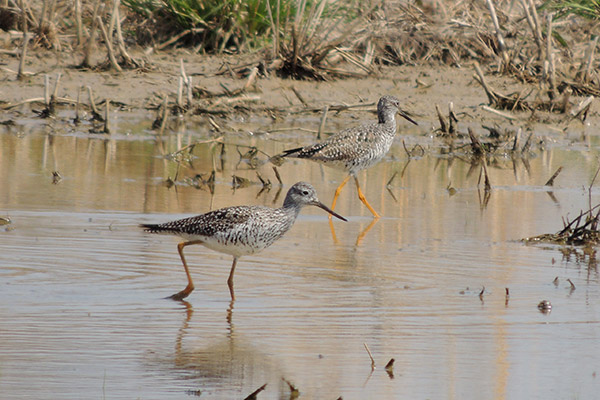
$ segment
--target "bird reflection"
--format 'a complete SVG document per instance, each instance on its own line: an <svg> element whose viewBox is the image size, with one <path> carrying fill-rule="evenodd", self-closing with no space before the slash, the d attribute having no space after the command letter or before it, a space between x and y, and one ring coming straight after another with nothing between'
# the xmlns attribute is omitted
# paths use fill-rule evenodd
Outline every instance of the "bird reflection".
<svg viewBox="0 0 600 400"><path fill-rule="evenodd" d="M193 324L194 309L188 301L180 300L183 307L183 319L175 341L175 353L170 362L178 378L193 388L189 393L201 393L206 390L206 385L212 385L212 390L216 390L218 395L222 398L226 398L235 393L242 393L249 397L268 382L276 382L281 380L281 367L263 352L235 332L234 315L234 300L230 301L225 312L226 329L224 334L218 335L208 332L209 324L205 330Z"/></svg>
<svg viewBox="0 0 600 400"><path fill-rule="evenodd" d="M360 245L360 244L369 231L376 225L379 220L380 219L373 219L365 229L360 232L356 239L355 244L356 246ZM336 244L340 244L340 242L337 237L334 225L331 219L330 218L329 223L333 241Z"/></svg>

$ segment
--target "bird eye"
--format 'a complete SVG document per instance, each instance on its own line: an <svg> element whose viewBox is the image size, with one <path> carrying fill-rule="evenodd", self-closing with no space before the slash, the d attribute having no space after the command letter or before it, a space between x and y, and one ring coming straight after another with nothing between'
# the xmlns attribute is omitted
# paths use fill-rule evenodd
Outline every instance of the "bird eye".
<svg viewBox="0 0 600 400"><path fill-rule="evenodd" d="M305 190L301 193L306 196L310 193L306 190Z"/></svg>

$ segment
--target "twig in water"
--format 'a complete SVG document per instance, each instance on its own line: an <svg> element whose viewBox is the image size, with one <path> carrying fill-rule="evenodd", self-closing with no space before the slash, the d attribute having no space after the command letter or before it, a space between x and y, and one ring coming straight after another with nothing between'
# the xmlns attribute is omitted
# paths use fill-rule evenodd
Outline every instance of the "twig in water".
<svg viewBox="0 0 600 400"><path fill-rule="evenodd" d="M488 192L491 190L491 185L488 173L486 164L488 163L486 161L484 157L484 159L482 159L482 165L484 173L484 189L487 193Z"/></svg>
<svg viewBox="0 0 600 400"><path fill-rule="evenodd" d="M442 115L439 107L436 103L435 107L439 122L440 122L440 131L443 133L449 133L449 129L448 128L444 117Z"/></svg>
<svg viewBox="0 0 600 400"><path fill-rule="evenodd" d="M300 394L299 390L289 381L282 377L282 379L288 386L290 390L290 400L294 400L298 398Z"/></svg>
<svg viewBox="0 0 600 400"><path fill-rule="evenodd" d="M280 175L276 166L272 166L273 169L275 174L276 178L281 186L283 183Z"/></svg>
<svg viewBox="0 0 600 400"><path fill-rule="evenodd" d="M468 133L471 141L471 147L474 155L478 157L483 155L485 154L485 150L483 146L476 135L473 130L469 127L468 129Z"/></svg>
<svg viewBox="0 0 600 400"><path fill-rule="evenodd" d="M394 358L391 358L387 364L386 363L385 369L390 379L394 379L394 374L393 370L394 362L395 362Z"/></svg>
<svg viewBox="0 0 600 400"><path fill-rule="evenodd" d="M261 392L266 389L267 384L266 383L260 387L244 399L245 400L255 400L257 399L257 395Z"/></svg>
<svg viewBox="0 0 600 400"><path fill-rule="evenodd" d="M103 121L103 118L100 113L95 103L93 96L93 92L91 86L87 86L88 93L90 104L91 110L92 108L92 119L99 121Z"/></svg>
<svg viewBox="0 0 600 400"><path fill-rule="evenodd" d="M591 199L592 195L591 191L595 181L600 171L600 165L597 169L595 174L592 180L588 189L588 195L589 209L590 217L592 217L591 213L592 207L592 201Z"/></svg>
<svg viewBox="0 0 600 400"><path fill-rule="evenodd" d="M77 91L77 100L75 110L75 117L73 121L76 125L77 124L80 122L80 118L79 113L80 105L81 87L79 87Z"/></svg>
<svg viewBox="0 0 600 400"><path fill-rule="evenodd" d="M522 130L522 128L519 128L515 134L514 140L513 143L512 151L515 152L517 151L519 138L520 138Z"/></svg>
<svg viewBox="0 0 600 400"><path fill-rule="evenodd" d="M107 134L111 134L110 121L110 99L106 99L105 102L105 114L104 127L103 132Z"/></svg>
<svg viewBox="0 0 600 400"><path fill-rule="evenodd" d="M329 109L329 105L326 105L323 109L323 111L320 123L319 128L317 135L317 140L321 140L321 136L325 126Z"/></svg>
<svg viewBox="0 0 600 400"><path fill-rule="evenodd" d="M294 93L296 96L300 101L304 107L308 107L308 103L306 101L297 89L293 86L291 88Z"/></svg>
<svg viewBox="0 0 600 400"><path fill-rule="evenodd" d="M545 186L553 186L554 182L554 179L559 175L562 170L562 168L564 167L560 166L551 177L545 184Z"/></svg>
<svg viewBox="0 0 600 400"><path fill-rule="evenodd" d="M531 144L531 140L533 135L533 130L528 137L521 151L523 153L527 152L529 149Z"/></svg>
<svg viewBox="0 0 600 400"><path fill-rule="evenodd" d="M363 343L366 350L371 360L371 369L372 371L376 369L376 366L375 361L366 342L364 343Z"/></svg>
<svg viewBox="0 0 600 400"><path fill-rule="evenodd" d="M453 102L449 102L448 106L449 110L449 116L448 114L449 124L449 133L453 135L455 134L456 130L455 123L459 123L455 113L454 112L453 106Z"/></svg>
<svg viewBox="0 0 600 400"><path fill-rule="evenodd" d="M573 282L568 278L567 277L567 281L570 283L571 287L571 290L575 290L576 288Z"/></svg>

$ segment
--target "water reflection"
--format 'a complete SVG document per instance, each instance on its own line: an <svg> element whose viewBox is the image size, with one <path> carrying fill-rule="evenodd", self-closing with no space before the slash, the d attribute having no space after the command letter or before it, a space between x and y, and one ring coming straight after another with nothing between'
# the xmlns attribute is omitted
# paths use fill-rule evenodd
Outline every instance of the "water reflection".
<svg viewBox="0 0 600 400"><path fill-rule="evenodd" d="M236 272L237 301L233 303L224 287L231 258L197 246L188 255L197 287L187 304L161 299L179 285L182 273L174 239L149 237L136 227L141 221L173 219L235 204L281 205L281 190L301 179L314 184L323 202L328 203L345 174L304 162L291 162L279 167L264 162L294 141L309 142L310 137L282 136L277 138L230 135L221 139L188 132L160 137L142 134L97 137L79 132L39 132L26 128L0 134L0 216L11 220L0 228L0 390L5 398L81 398L82 393L109 398L243 398L267 383L259 399L291 398L290 382L304 398L469 398L475 393L484 398L593 398L598 391L600 279L595 249L523 244L521 238L562 229L561 216L577 215L590 204L589 184L597 169L598 140L592 137L584 146L552 146L524 158L498 157L487 164L491 188L487 193L479 177L482 167L470 158L442 153L443 144L424 136L404 136L411 158L399 142L384 161L360 176L364 191L383 218L375 221L355 196L342 196L336 208L351 220L332 231L324 214L307 209L285 237L263 253L247 257ZM541 313L537 307L543 299L552 303L552 313ZM248 187L234 187L233 174L252 182ZM563 169L551 188L543 185L561 165ZM373 372L363 344L367 343L378 367ZM394 358L393 380L383 366ZM63 178L54 185L52 171L58 171ZM248 162L255 147L258 164ZM183 149L179 160L167 157ZM590 198L596 203L599 194L594 188Z"/></svg>

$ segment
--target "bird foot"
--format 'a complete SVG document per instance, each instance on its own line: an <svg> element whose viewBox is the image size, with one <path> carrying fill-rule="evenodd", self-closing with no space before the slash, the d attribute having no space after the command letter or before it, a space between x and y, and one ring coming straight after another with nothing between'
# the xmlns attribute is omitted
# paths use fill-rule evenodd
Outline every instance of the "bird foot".
<svg viewBox="0 0 600 400"><path fill-rule="evenodd" d="M177 293L167 297L165 298L170 299L177 301L180 301L184 299L189 296L189 295L193 289L191 290L187 290L187 288Z"/></svg>

